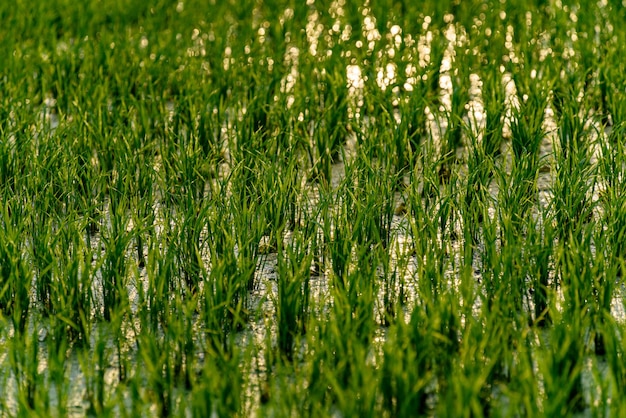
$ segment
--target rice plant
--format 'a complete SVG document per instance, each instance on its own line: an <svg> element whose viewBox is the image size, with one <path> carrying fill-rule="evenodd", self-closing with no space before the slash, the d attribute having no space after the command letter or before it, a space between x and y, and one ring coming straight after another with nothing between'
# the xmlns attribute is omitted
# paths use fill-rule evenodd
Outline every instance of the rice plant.
<svg viewBox="0 0 626 418"><path fill-rule="evenodd" d="M286 1L159 1L89 0L81 2L19 0L0 4L0 298L0 416L512 416L619 416L625 383L623 282L625 258L624 143L624 57L626 9L618 1L493 1L359 2L310 0L302 4Z"/></svg>

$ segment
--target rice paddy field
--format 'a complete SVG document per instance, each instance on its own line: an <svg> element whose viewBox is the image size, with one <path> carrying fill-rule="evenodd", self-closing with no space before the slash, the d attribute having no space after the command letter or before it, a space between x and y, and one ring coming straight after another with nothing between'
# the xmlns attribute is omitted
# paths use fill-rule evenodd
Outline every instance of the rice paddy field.
<svg viewBox="0 0 626 418"><path fill-rule="evenodd" d="M615 0L448 0L426 1L150 0L0 1L0 398L0 416L241 417L481 417L556 416L607 417L626 416L626 327L624 273L626 250L626 3Z"/></svg>

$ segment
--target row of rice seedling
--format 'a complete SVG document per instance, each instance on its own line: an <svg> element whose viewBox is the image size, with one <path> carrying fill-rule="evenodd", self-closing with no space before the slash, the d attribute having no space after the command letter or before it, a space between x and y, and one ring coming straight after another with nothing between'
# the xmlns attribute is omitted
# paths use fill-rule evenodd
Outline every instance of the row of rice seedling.
<svg viewBox="0 0 626 418"><path fill-rule="evenodd" d="M0 414L10 416L254 416L401 416L615 415L621 411L625 381L623 277L624 253L624 130L623 5L613 1L546 2L492 1L384 2L353 4L340 0L307 2L153 1L136 4L123 0L24 2L0 5L4 24L0 32L0 375Z"/></svg>

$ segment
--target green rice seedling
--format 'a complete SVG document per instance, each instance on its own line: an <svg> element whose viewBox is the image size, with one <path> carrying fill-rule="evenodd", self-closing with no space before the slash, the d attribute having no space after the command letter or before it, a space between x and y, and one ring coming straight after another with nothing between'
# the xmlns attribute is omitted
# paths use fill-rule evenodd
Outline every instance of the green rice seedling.
<svg viewBox="0 0 626 418"><path fill-rule="evenodd" d="M457 213L457 198L460 194L457 177L459 173L457 171L453 171L448 183L443 186L441 192L440 197L435 208L433 208L436 214L435 218L438 229L438 233L441 238L441 245L444 246L452 241L457 239L456 231L454 230Z"/></svg>
<svg viewBox="0 0 626 418"><path fill-rule="evenodd" d="M390 327L388 335L383 347L381 374L379 381L384 411L391 416L403 417L408 416L423 416L429 414L429 388L433 380L433 363L434 335L428 324L428 319L423 309L418 305L412 311L408 324L404 320L402 311L398 311L399 319Z"/></svg>
<svg viewBox="0 0 626 418"><path fill-rule="evenodd" d="M480 254L482 265L480 269L481 282L484 283L482 296L488 316L493 315L508 324L513 330L520 331L527 323L530 318L530 314L525 307L530 299L528 277L532 270L527 259L526 246L528 242L526 237L528 225L514 225L507 214L497 213L495 218L485 216L481 229L485 243Z"/></svg>
<svg viewBox="0 0 626 418"><path fill-rule="evenodd" d="M623 143L621 139L624 125L620 123L614 126L606 142L602 144L602 157L599 163L598 170L600 189L599 205L602 210L601 222L604 226L602 235L599 239L605 241L609 255L609 263L618 267L617 276L622 277L622 265L626 255L624 240L626 236L626 223L623 216L626 211L626 200L621 179L624 175L623 152Z"/></svg>
<svg viewBox="0 0 626 418"><path fill-rule="evenodd" d="M134 135L129 138L123 137L120 146L124 151L125 161L121 175L126 176L124 187L128 197L129 215L132 221L134 239L136 250L136 261L139 267L144 267L146 262L145 249L146 235L151 238L154 234L155 214L155 204L156 200L155 189L158 184L154 168L154 153L157 145L153 143L145 143L138 135Z"/></svg>
<svg viewBox="0 0 626 418"><path fill-rule="evenodd" d="M440 413L464 416L488 416L499 411L498 399L494 394L498 383L494 376L499 372L495 369L501 365L503 347L497 347L502 338L499 334L502 330L497 327L489 326L484 329L482 325L469 317L464 331L466 337L461 344L459 358L454 360L455 368L461 369L461 373L450 377L447 391L441 394L442 398L438 405Z"/></svg>
<svg viewBox="0 0 626 418"><path fill-rule="evenodd" d="M347 88L343 73L344 68L338 68L333 72L327 71L318 84L322 110L317 119L313 121L312 139L314 147L311 153L312 158L314 175L326 182L330 182L332 164L338 161L341 153L341 148L345 141L349 130L348 106L349 102Z"/></svg>
<svg viewBox="0 0 626 418"><path fill-rule="evenodd" d="M181 213L191 212L191 206L195 205L200 206L206 197L206 189L210 174L209 163L204 160L200 146L191 139L184 137L163 150L163 154L161 160L163 164L163 177L159 181L166 186L167 199L172 206L178 208ZM136 173L130 173L132 180Z"/></svg>
<svg viewBox="0 0 626 418"><path fill-rule="evenodd" d="M11 126L6 129L2 143L0 145L0 180L1 182L0 191L5 200L12 196L21 196L20 192L21 188L27 185L28 178L21 174L31 170L31 158L29 158L33 147L33 134L30 128L27 113L32 110L25 104L23 108L15 109Z"/></svg>
<svg viewBox="0 0 626 418"><path fill-rule="evenodd" d="M559 246L556 258L557 271L564 294L564 315L576 317L580 322L577 326L582 327L593 326L593 317L595 309L594 304L594 281L597 280L597 275L603 273L597 269L602 267L595 264L602 259L601 248L595 261L591 249L593 237L591 228L587 228L575 236L570 234L567 243Z"/></svg>
<svg viewBox="0 0 626 418"><path fill-rule="evenodd" d="M67 337L68 342L81 346L88 344L91 336L92 323L93 291L93 278L98 267L98 263L91 264L96 255L93 249L85 246L80 227L76 225L76 221L68 219L65 228L59 232L59 246L60 250L53 268L53 276L51 299L51 309L58 324L64 324L63 328L57 330L60 334L57 338L62 340L62 336Z"/></svg>
<svg viewBox="0 0 626 418"><path fill-rule="evenodd" d="M104 326L96 332L93 350L82 350L78 353L81 370L85 380L86 400L88 402L87 413L98 415L106 414L111 412L110 405L108 401L107 384L105 381L105 374L108 367L110 354L107 348L108 337L105 333Z"/></svg>
<svg viewBox="0 0 626 418"><path fill-rule="evenodd" d="M584 76L582 76L576 72L571 71L571 66L566 66L567 70L565 70L559 74L554 74L553 76L554 84L552 88L553 93L552 102L551 104L557 116L561 115L564 108L568 107L571 103L572 99L576 98L583 89L584 83ZM561 68L553 65L547 68Z"/></svg>
<svg viewBox="0 0 626 418"><path fill-rule="evenodd" d="M373 251L376 253L375 260L379 263L378 267L381 277L381 282L379 286L379 292L382 293L382 305L379 309L381 319L380 321L384 326L388 326L395 321L398 313L405 301L404 287L405 283L402 274L406 271L406 267L408 263L407 257L401 256L401 260L396 260L397 265L392 266L392 258L390 252L380 247L374 247Z"/></svg>
<svg viewBox="0 0 626 418"><path fill-rule="evenodd" d="M551 324L551 319L549 307L551 299L555 297L553 292L555 283L551 283L550 277L554 269L554 256L553 247L555 239L555 229L550 221L550 218L543 214L541 214L542 221L537 223L531 222L527 231L527 241L530 254L529 258L530 264L529 275L532 286L532 298L534 306L534 324L541 327Z"/></svg>
<svg viewBox="0 0 626 418"><path fill-rule="evenodd" d="M52 214L61 214L67 210L67 203L71 188L67 184L68 179L74 178L73 167L67 146L64 146L65 136L60 131L64 128L58 127L54 134L45 133L45 140L39 140L34 151L33 176L29 176L29 187L34 193L38 208L41 208L41 212L37 211L32 216L40 219L33 219L33 228L37 227L45 220L54 226Z"/></svg>
<svg viewBox="0 0 626 418"><path fill-rule="evenodd" d="M146 380L146 387L148 400L156 406L158 416L163 417L171 416L174 408L175 395L174 384L174 379L170 354L169 337L165 336L156 337L152 334L145 335L140 335L138 340L140 361L143 367L143 375Z"/></svg>
<svg viewBox="0 0 626 418"><path fill-rule="evenodd" d="M567 314L585 319L584 325L590 327L590 333L594 338L595 348L597 355L601 355L605 352L603 337L601 330L607 311L610 312L612 284L606 284L607 279L613 281L615 277L606 277L611 268L607 269L602 241L595 239L592 227L588 227L574 235L570 234L565 243L559 245L556 260L557 271L564 294L564 310ZM595 247L593 252L591 246Z"/></svg>
<svg viewBox="0 0 626 418"><path fill-rule="evenodd" d="M588 391L588 408L590 415L595 417L616 415L619 407L613 401L613 386L608 374L607 369L604 363L600 361L590 361L588 368L589 378L591 382L590 386L594 388Z"/></svg>
<svg viewBox="0 0 626 418"><path fill-rule="evenodd" d="M256 277L256 272L259 260L262 254L266 249L262 248L261 243L262 238L267 229L267 225L264 218L260 216L253 208L239 207L237 202L231 201L230 206L233 216L233 226L237 240L238 258L241 270L248 275L246 287L248 291L252 291L256 289L258 285ZM281 233L280 231L274 232L275 236Z"/></svg>
<svg viewBox="0 0 626 418"><path fill-rule="evenodd" d="M593 297L591 311L592 330L594 337L594 351L596 355L602 356L606 354L606 345L605 341L607 330L605 323L607 319L611 317L611 307L613 299L615 296L615 278L617 278L621 267L619 260L617 263L612 260L610 246L607 242L602 240L601 234L594 234L593 242L596 246L596 251L591 262L591 275L593 279L592 289Z"/></svg>
<svg viewBox="0 0 626 418"><path fill-rule="evenodd" d="M200 384L195 384L191 396L191 404L190 408L194 416L210 416L214 411L212 395L212 386L210 381L207 379Z"/></svg>
<svg viewBox="0 0 626 418"><path fill-rule="evenodd" d="M515 352L509 352L510 373L506 384L502 384L498 386L503 398L500 404L503 411L507 413L513 413L518 411L523 414L539 416L544 413L542 401L542 394L540 384L540 376L536 369L536 349L531 341L532 334L526 330L521 333L521 338L516 341L518 345Z"/></svg>
<svg viewBox="0 0 626 418"><path fill-rule="evenodd" d="M263 233L269 237L270 248L276 248L286 229L293 229L296 225L296 202L300 189L300 177L297 160L293 158L285 162L268 159L259 161L258 169L264 175L258 176L255 193L257 197L257 214L262 216L265 225Z"/></svg>
<svg viewBox="0 0 626 418"><path fill-rule="evenodd" d="M454 372L454 358L459 355L460 343L461 324L460 317L460 297L448 290L441 295L437 301L430 303L422 300L425 306L425 310L427 314L432 316L432 323L433 331L438 334L434 344L434 352L441 352L452 353L455 355L449 356L443 356L437 359L434 366L434 372L437 379L437 392L445 397L445 395L451 386L451 381L455 379Z"/></svg>
<svg viewBox="0 0 626 418"><path fill-rule="evenodd" d="M450 99L450 108L445 111L444 115L447 121L447 128L442 139L442 154L444 161L455 160L457 151L463 144L463 125L464 127L463 117L465 112L466 106L469 101L468 83L465 81L469 79L469 73L462 67L458 69L458 76L451 77L452 87L452 93Z"/></svg>
<svg viewBox="0 0 626 418"><path fill-rule="evenodd" d="M309 238L296 231L291 238L291 242L285 246L279 245L278 250L277 272L278 280L277 310L278 326L278 347L288 361L293 360L294 350L299 336L305 333L309 313L310 283L310 272L313 259L313 253L309 252Z"/></svg>
<svg viewBox="0 0 626 418"><path fill-rule="evenodd" d="M151 197L152 192L147 192L144 197L134 196L131 205L134 209L132 218L133 226L133 231L135 236L136 260L138 267L143 268L146 264L146 259L145 248L146 240L145 236L148 235L148 242L154 234L155 214L153 205L155 200ZM150 185L150 191L152 188Z"/></svg>
<svg viewBox="0 0 626 418"><path fill-rule="evenodd" d="M453 230L456 198L459 192L456 179L445 184L440 184L438 161L425 159L423 168L421 173L416 171L412 173L411 184L407 197L410 209L409 223L411 240L416 251L416 257L418 261L424 259L429 268L433 267L437 273L430 277L433 290L437 288L441 290L439 281L446 267L445 255L452 240L457 234Z"/></svg>
<svg viewBox="0 0 626 418"><path fill-rule="evenodd" d="M167 326L172 306L173 295L184 291L184 286L181 286L176 258L175 246L173 235L167 234L152 241L148 248L147 257L147 262L145 271L147 284L144 295L142 287L139 288L141 308L138 315L143 327L150 329L154 332Z"/></svg>
<svg viewBox="0 0 626 418"><path fill-rule="evenodd" d="M611 65L607 65L600 68L600 88L605 108L612 121L613 125L622 125L626 120L626 102L621 95L615 94L610 94L610 92L620 91L621 88L626 87L620 76L620 68L615 68Z"/></svg>
<svg viewBox="0 0 626 418"><path fill-rule="evenodd" d="M200 308L206 329L206 337L214 346L215 350L223 351L228 349L234 332L241 330L245 323L247 315L248 287L250 278L256 268L256 260L243 259L247 254L237 253L234 232L228 222L230 217L221 207L217 207L212 212L207 223L209 242L210 271L204 274L203 291Z"/></svg>
<svg viewBox="0 0 626 418"><path fill-rule="evenodd" d="M473 275L473 266L475 256L479 247L480 237L480 230L484 217L489 216L486 204L479 203L478 199L485 199L481 196L484 192L473 186L469 186L466 190L465 202L461 206L459 216L462 222L462 252L464 271L464 277ZM479 196L475 198L475 194Z"/></svg>
<svg viewBox="0 0 626 418"><path fill-rule="evenodd" d="M622 120L623 111L619 105L615 106L615 103L609 103L612 102L613 95L609 94L611 87L615 87L614 83L609 74L608 65L600 65L598 69L597 82L599 93L599 105L602 116L603 125L608 126L613 124L614 120L613 114L619 115L620 120Z"/></svg>
<svg viewBox="0 0 626 418"><path fill-rule="evenodd" d="M96 234L100 229L100 225L104 222L103 217L105 210L105 187L104 182L95 159L91 159L91 154L87 156L87 151L78 151L76 156L71 155L72 151L68 149L63 152L62 158L58 163L64 164L59 170L57 176L53 180L58 188L56 206L59 214L75 212L75 216L83 217L88 221L85 226L85 238L87 243L90 247ZM88 148L91 153L91 145L80 145Z"/></svg>
<svg viewBox="0 0 626 418"><path fill-rule="evenodd" d="M436 303L445 288L444 272L449 265L445 255L448 249L447 242L445 237L449 237L449 232L445 226L449 220L448 208L446 200L451 199L440 191L441 195L431 201L427 199L422 200L417 186L414 182L408 196L411 216L408 218L411 240L417 265L416 277L419 288L418 294L426 301L432 301ZM436 182L436 174L432 173L431 181Z"/></svg>
<svg viewBox="0 0 626 418"><path fill-rule="evenodd" d="M68 363L68 354L70 346L70 341L66 332L66 325L63 321L51 316L50 318L48 335L45 342L48 365L48 371L50 391L54 391L56 398L56 412L58 416L68 415L68 400L69 390L66 379L66 373L69 368Z"/></svg>
<svg viewBox="0 0 626 418"><path fill-rule="evenodd" d="M605 322L606 329L605 348L606 348L607 376L613 387L614 393L622 393L626 384L626 370L624 366L624 356L626 352L624 348L624 341L620 338L623 332L623 325L619 324L617 320L610 315ZM619 411L623 407L624 399L619 396L611 396L611 401L614 411Z"/></svg>
<svg viewBox="0 0 626 418"><path fill-rule="evenodd" d="M409 196L413 199L420 199L414 203L419 202L419 206L424 206L424 209L431 210L436 204L439 197L442 193L440 189L438 159L434 154L434 150L428 144L424 144L416 165L416 169L411 172L409 177L410 191Z"/></svg>
<svg viewBox="0 0 626 418"><path fill-rule="evenodd" d="M537 194L537 186L538 168L533 161L536 157L527 155L515 164L511 173L509 174L500 166L496 172L496 180L498 184L498 216L501 227L500 232L500 239L504 242L509 238L515 240L518 233L524 229L525 224L525 220L532 208L536 204Z"/></svg>
<svg viewBox="0 0 626 418"><path fill-rule="evenodd" d="M101 205L106 191L110 192L110 186L115 182L111 179L113 171L120 171L124 164L115 166L115 162L121 162L125 157L125 153L120 149L122 144L116 143L118 135L123 135L119 128L111 127L113 116L101 104L91 113L82 108L74 109L78 113L84 115L76 120L65 124L63 130L57 129L60 141L68 141L71 146L66 148L67 158L71 163L70 167L75 171L71 189L74 193L75 206L91 221L88 233L92 234L97 231L99 221L104 211ZM109 181L105 184L102 177L107 178L108 175ZM106 98L102 97L102 103L106 103Z"/></svg>
<svg viewBox="0 0 626 418"><path fill-rule="evenodd" d="M296 203L299 178L296 161L292 159L286 162L273 160L255 151L244 151L244 159L234 166L231 176L233 190L232 209L236 214L235 218L253 220L250 216L254 213L260 220L253 230L258 236L254 236L257 245L262 235L268 235L270 248L276 248L277 241L282 239L282 232L288 227L290 222L295 224L296 214Z"/></svg>
<svg viewBox="0 0 626 418"><path fill-rule="evenodd" d="M195 379L191 392L191 400L190 405L192 413L209 412L209 415L215 413L219 416L237 416L241 414L245 415L248 411L244 409L244 398L248 385L247 379L241 366L247 358L248 353L238 346L231 340L227 349L222 350L218 347L214 347L210 341L206 340L208 344L204 349L205 355L202 366ZM216 376L227 377L229 378L216 378Z"/></svg>
<svg viewBox="0 0 626 418"><path fill-rule="evenodd" d="M456 273L453 282L459 297L459 314L460 321L465 324L462 327L461 335L465 334L470 318L474 318L477 307L477 304L480 303L482 290L477 284L478 271L480 271L479 247L472 242L473 240L468 234L468 228L463 225L463 238L459 238L459 241L455 256L459 260L454 260L451 264ZM465 223L465 220L460 221Z"/></svg>
<svg viewBox="0 0 626 418"><path fill-rule="evenodd" d="M241 149L237 149L236 153L232 158L232 170L231 174L232 178L229 184L232 184L233 194L237 207L244 208L251 208L257 204L260 197L257 192L257 185L259 180L255 174L257 168L263 161L263 154L252 147Z"/></svg>
<svg viewBox="0 0 626 418"><path fill-rule="evenodd" d="M324 241L326 248L326 253L331 264L332 272L333 285L337 287L344 288L346 287L348 272L354 244L351 239L351 232L349 228L349 223L345 209L340 208L337 213L333 218L332 227L330 219L324 223Z"/></svg>
<svg viewBox="0 0 626 418"><path fill-rule="evenodd" d="M388 250L392 239L392 222L396 207L395 196L396 185L399 181L392 162L379 162L375 160L370 160L360 154L355 162L355 171L356 183L349 192L346 201L354 200L353 207L347 210L356 214L355 231L359 235L355 235L357 242L369 242L374 245L380 245L383 249Z"/></svg>
<svg viewBox="0 0 626 418"><path fill-rule="evenodd" d="M543 361L539 366L544 380L545 394L543 409L543 413L547 415L563 415L581 412L585 407L585 401L583 396L582 377L584 350L580 318L577 318L566 323L562 321L556 322L551 332L551 340L548 348L543 348L550 353L542 357Z"/></svg>
<svg viewBox="0 0 626 418"><path fill-rule="evenodd" d="M409 117L404 119L396 120L396 112L400 112L395 110L390 97L380 99L385 100L384 105L380 105L381 113L377 122L367 137L375 139L371 145L375 149L374 154L381 157L381 160L390 160L388 161L380 162L385 165L393 166L397 180L396 187L401 189L404 184L404 177L413 166L414 162L408 130L409 128ZM391 143L393 151L389 153L388 146Z"/></svg>
<svg viewBox="0 0 626 418"><path fill-rule="evenodd" d="M209 173L213 176L217 175L218 164L224 161L223 143L225 139L222 130L226 118L223 101L220 101L219 97L215 92L211 92L208 99L208 105L206 110L198 109L197 135L197 140L202 150L202 154L205 160L209 170L216 170Z"/></svg>
<svg viewBox="0 0 626 418"><path fill-rule="evenodd" d="M326 372L318 369L312 370L313 376L310 385L315 387L319 382L324 388L323 379L332 378L333 396L340 394L343 388L350 388L361 373L359 362L364 360L360 357L352 360L353 355L361 355L371 340L375 325L374 305L376 298L377 280L376 267L378 263L367 242L359 245L353 242L351 221L345 218L345 209L340 209L332 221L334 225L332 236L323 238L328 242L328 249L332 270L330 281L333 301L331 308L331 324L320 324L321 330L328 340L321 349L320 356L324 356L325 360L319 360L328 364L334 375L326 376ZM353 256L357 266L351 267ZM331 232L326 229L325 234ZM351 362L357 361L356 365Z"/></svg>
<svg viewBox="0 0 626 418"><path fill-rule="evenodd" d="M571 159L575 160L588 154L587 150L589 145L588 138L585 126L587 119L583 114L585 111L585 104L575 102L562 107L561 114L559 120L559 129L558 134L560 150L563 154L563 159Z"/></svg>
<svg viewBox="0 0 626 418"><path fill-rule="evenodd" d="M455 193L455 183L451 182L443 186L438 184L436 170L430 170L424 181L431 185L433 191L432 195L425 194L423 200L417 184L413 181L407 197L410 209L408 218L411 242L413 243L416 265L416 275L419 297L425 304L426 311L430 314L431 304L438 305L441 297L445 292L448 285L445 275L446 270L450 267L450 260L448 256L453 233L451 229L451 214Z"/></svg>
<svg viewBox="0 0 626 418"><path fill-rule="evenodd" d="M548 103L547 88L540 84L538 87L531 84L531 80L524 78L524 74L514 78L516 88L521 96L519 107L513 109L513 117L511 123L511 144L515 160L518 161L525 155L536 157L538 153L541 142L545 136L543 125L545 110Z"/></svg>
<svg viewBox="0 0 626 418"><path fill-rule="evenodd" d="M485 110L485 127L481 143L483 150L485 156L495 157L499 155L503 142L503 138L502 134L504 126L505 104L504 93L499 75L492 72L484 76L482 94Z"/></svg>
<svg viewBox="0 0 626 418"><path fill-rule="evenodd" d="M275 105L274 111L271 116L272 124L276 126L267 142L267 154L273 157L283 165L287 165L291 162L296 162L300 163L299 158L294 158L294 153L299 152L304 144L304 138L300 136L304 134L303 118L292 109L293 105L291 100L295 101L295 97L284 94L275 97Z"/></svg>
<svg viewBox="0 0 626 418"><path fill-rule="evenodd" d="M400 104L399 108L401 120L401 125L398 133L401 134L397 139L402 139L402 135L406 135L406 139L408 142L408 146L402 155L406 155L406 158L402 158L402 164L397 164L401 167L406 164L410 164L412 169L419 160L418 156L423 153L422 149L423 141L426 136L426 131L427 117L425 111L427 104L425 97L426 91L426 84L418 81L409 95L407 100L400 100Z"/></svg>
<svg viewBox="0 0 626 418"><path fill-rule="evenodd" d="M529 272L529 266L524 249L526 243L524 239L520 236L523 232L516 230L505 222L502 228L506 230L502 238L501 256L500 260L502 271L502 275L499 290L502 294L498 295L503 301L501 305L504 315L511 319L512 323L519 328L530 321L530 313L523 307L527 304L529 297L529 285L527 280Z"/></svg>
<svg viewBox="0 0 626 418"><path fill-rule="evenodd" d="M197 293L200 283L203 279L202 275L203 267L203 244L201 240L204 226L207 222L208 210L207 205L193 205L188 203L186 210L182 212L176 226L174 227L176 252L179 270L186 286L186 293L193 295Z"/></svg>
<svg viewBox="0 0 626 418"><path fill-rule="evenodd" d="M12 343L13 347L9 350L11 369L17 382L17 396L18 414L25 416L41 407L40 403L42 399L37 399L39 394L38 389L43 384L43 380L38 372L39 353L37 335L32 335L24 334L14 336Z"/></svg>
<svg viewBox="0 0 626 418"><path fill-rule="evenodd" d="M271 415L289 416L294 414L307 415L312 415L313 408L309 408L307 404L310 403L320 405L314 401L307 395L307 391L303 389L306 384L305 370L296 364L290 363L285 365L278 363L273 369L271 376L268 380L261 383L259 390L260 394L259 398L261 405L260 411L264 414Z"/></svg>
<svg viewBox="0 0 626 418"><path fill-rule="evenodd" d="M587 222L591 219L594 204L591 199L591 195L596 187L596 167L590 163L590 154L588 150L588 137L584 131L584 122L572 107L563 107L559 130L560 148L557 154L556 165L557 169L553 189L554 198L552 206L560 237L563 241L567 239L567 235L571 233L577 235Z"/></svg>
<svg viewBox="0 0 626 418"><path fill-rule="evenodd" d="M31 303L30 296L32 281L32 274L26 260L24 233L26 226L23 220L28 216L20 201L13 200L5 200L0 208L0 222L2 226L0 234L0 269L1 273L0 296L0 313L11 318L15 331L19 335L26 331Z"/></svg>
<svg viewBox="0 0 626 418"><path fill-rule="evenodd" d="M318 230L317 234L312 238L314 254L313 267L313 274L317 276L325 273L325 269L331 264L330 251L330 244L333 239L333 225L330 223L333 215L333 203L335 200L335 196L330 185L321 184L318 189L319 197L316 203L310 202L316 209L312 212L316 216L311 219L315 219Z"/></svg>
<svg viewBox="0 0 626 418"><path fill-rule="evenodd" d="M274 97L278 91L278 87L280 80L276 74L270 74L260 71L257 73L249 72L250 84L247 88L246 94L247 98L246 110L243 123L247 125L247 129L243 132L245 136L239 137L241 149L246 149L255 143L262 147L271 143L263 141L273 135L275 126L273 126L272 114ZM264 76L268 78L261 78Z"/></svg>
<svg viewBox="0 0 626 418"><path fill-rule="evenodd" d="M361 247L354 249L357 253L357 264L354 271L350 272L347 278L346 288L334 288L333 299L333 307L335 315L341 320L346 322L343 327L353 330L353 335L366 346L371 340L375 326L375 303L378 292L377 273L376 268L379 264L376 253L370 253L370 249L366 247Z"/></svg>
<svg viewBox="0 0 626 418"><path fill-rule="evenodd" d="M168 313L171 315L167 323L167 327L163 330L169 342L169 355L171 363L171 378L175 386L186 390L190 389L194 381L194 376L198 368L198 362L196 358L197 350L199 347L195 333L195 328L197 317L198 297L181 297L179 296L174 298L173 309Z"/></svg>
<svg viewBox="0 0 626 418"><path fill-rule="evenodd" d="M218 414L232 416L241 413L242 401L242 391L245 390L244 385L243 376L240 370L236 368L237 363L241 360L241 356L236 355L224 358L209 356L206 358L189 395L190 402L187 408L183 408L182 413L190 412L195 416L209 416L213 414ZM229 376L229 379L216 379L215 376Z"/></svg>
<svg viewBox="0 0 626 418"><path fill-rule="evenodd" d="M497 308L495 301L497 300L496 294L499 288L498 283L500 282L502 274L502 266L500 262L500 254L496 245L498 238L498 222L487 215L483 220L481 231L485 244L480 253L481 268L479 272L481 285L483 305L488 313Z"/></svg>
<svg viewBox="0 0 626 418"><path fill-rule="evenodd" d="M35 218L31 222L32 250L33 262L37 269L36 290L38 303L40 304L43 315L46 316L52 313L53 281L54 279L53 272L55 260L55 249L58 236L55 236L55 228L53 228L53 222L49 219L39 221L38 216L34 214Z"/></svg>
<svg viewBox="0 0 626 418"><path fill-rule="evenodd" d="M319 341L315 344L316 350L311 353L311 357L306 369L309 395L303 409L307 415L316 415L320 409L326 411L337 411L344 414L363 416L371 416L374 412L376 388L373 384L374 372L373 367L368 362L369 352L367 344L364 344L361 336L355 335L355 327L347 325L346 321L350 321L349 316L340 317L333 315L326 320L319 318L314 319L311 325L311 332L306 335L310 341Z"/></svg>
<svg viewBox="0 0 626 418"><path fill-rule="evenodd" d="M378 270L381 279L380 288L382 292L383 302L381 313L383 324L393 320L398 302L402 278L398 277L397 266L392 265L393 239L394 233L393 220L396 209L395 200L395 190L398 183L397 177L392 172L396 170L392 164L378 163L374 161L367 161L366 157L359 156L355 164L360 167L355 168L356 184L348 186L348 192L346 196L347 212L353 214L352 240L359 246L370 249L372 267Z"/></svg>
<svg viewBox="0 0 626 418"><path fill-rule="evenodd" d="M495 170L493 156L487 154L479 141L479 137L473 133L470 126L465 131L469 136L471 143L469 147L469 154L467 160L467 175L463 188L464 196L463 203L460 208L464 231L467 251L465 255L472 258L474 252L473 247L477 244L480 225L484 217L487 206L490 202L490 198L488 189Z"/></svg>
<svg viewBox="0 0 626 418"><path fill-rule="evenodd" d="M431 22L435 22L428 28L432 35L432 40L430 43L430 50L429 59L421 79L429 84L426 95L428 103L432 103L435 109L431 108L432 113L441 104L439 95L440 93L440 79L441 75L440 71L445 52L449 45L449 41L446 38L443 32L445 30L442 23L443 19L442 16L438 19L432 15L424 13L424 16L428 16L432 17ZM423 21L426 22L426 17Z"/></svg>
<svg viewBox="0 0 626 418"><path fill-rule="evenodd" d="M373 416L468 415L620 415L624 380L622 329L616 309L623 267L623 83L624 8L616 2L515 2L446 0L415 5L387 0L360 4L318 0L298 8L288 1L242 2L163 1L130 5L121 0L0 3L0 189L0 315L4 331L0 340L2 415L247 415ZM469 75L480 76L486 120L468 122ZM558 116L557 150L544 161L544 117L548 103ZM271 267L278 272L276 312L265 312L272 289L264 285ZM509 105L513 106L510 154L503 136ZM519 94L507 103L504 74L513 78ZM394 214L398 200L405 200L406 212ZM596 118L609 128L594 134Z"/></svg>
<svg viewBox="0 0 626 418"><path fill-rule="evenodd" d="M191 99L178 101L177 108L173 113L172 131L176 134L180 142L180 148L179 152L184 158L178 160L179 165L182 176L183 191L188 194L196 201L203 199L206 194L206 189L208 181L218 175L217 171L222 160L221 127L215 125L220 122L219 103L216 114L212 108L211 113L207 115L209 111L198 103L199 99L190 94Z"/></svg>
<svg viewBox="0 0 626 418"><path fill-rule="evenodd" d="M132 239L132 234L127 232L126 223L127 221L125 212L111 212L112 224L110 229L106 228L103 232L101 238L104 245L104 254L102 257L102 283L103 305L103 316L105 320L110 321L119 308L126 309L128 301L127 289L128 267L126 259L126 251L128 246Z"/></svg>

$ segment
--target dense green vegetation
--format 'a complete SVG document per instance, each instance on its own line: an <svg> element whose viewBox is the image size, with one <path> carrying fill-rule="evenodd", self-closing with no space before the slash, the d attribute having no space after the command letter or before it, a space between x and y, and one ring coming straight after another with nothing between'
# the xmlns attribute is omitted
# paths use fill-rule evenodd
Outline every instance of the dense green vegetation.
<svg viewBox="0 0 626 418"><path fill-rule="evenodd" d="M617 416L626 410L626 354L623 277L626 248L626 60L626 5L614 0L464 0L351 2L347 1L123 0L0 1L0 295L0 416L389 416Z"/></svg>

